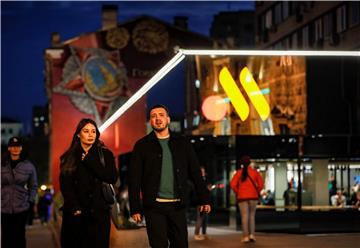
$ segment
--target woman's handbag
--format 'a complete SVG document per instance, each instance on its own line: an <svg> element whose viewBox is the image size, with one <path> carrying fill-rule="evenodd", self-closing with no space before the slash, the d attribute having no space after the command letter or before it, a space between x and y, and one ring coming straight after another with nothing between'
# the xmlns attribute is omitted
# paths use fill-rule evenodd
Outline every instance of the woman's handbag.
<svg viewBox="0 0 360 248"><path fill-rule="evenodd" d="M116 201L113 205L112 203L110 213L111 219L112 221L117 230L122 229L120 228L124 227L124 218L122 214L121 213L120 203L116 200Z"/></svg>
<svg viewBox="0 0 360 248"><path fill-rule="evenodd" d="M123 225L124 223L123 218L121 213L120 204L117 200L116 196L116 192L113 185L108 183L102 182L102 188L103 196L106 202L109 204L110 208L110 216L113 223L116 228L116 229L120 229ZM105 161L102 149L102 147L99 147L98 152L99 150L99 156L101 164L105 167Z"/></svg>
<svg viewBox="0 0 360 248"><path fill-rule="evenodd" d="M102 182L102 190L103 196L107 204L108 203L110 205L115 203L116 201L115 190L112 184L107 184L109 183Z"/></svg>

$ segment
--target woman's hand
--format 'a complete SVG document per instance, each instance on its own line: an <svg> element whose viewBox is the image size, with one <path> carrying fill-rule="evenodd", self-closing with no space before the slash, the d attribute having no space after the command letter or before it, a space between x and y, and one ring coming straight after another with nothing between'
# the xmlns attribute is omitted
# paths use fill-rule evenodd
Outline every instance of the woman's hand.
<svg viewBox="0 0 360 248"><path fill-rule="evenodd" d="M131 216L133 220L137 223L140 223L141 221L141 214L134 214Z"/></svg>

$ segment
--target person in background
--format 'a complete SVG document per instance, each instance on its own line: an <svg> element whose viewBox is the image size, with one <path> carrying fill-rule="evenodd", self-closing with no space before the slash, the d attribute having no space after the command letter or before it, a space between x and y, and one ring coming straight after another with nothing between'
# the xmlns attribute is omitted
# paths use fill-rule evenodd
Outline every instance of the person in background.
<svg viewBox="0 0 360 248"><path fill-rule="evenodd" d="M260 200L261 200L261 204L265 205L266 206L274 206L275 204L274 198L274 194L270 191L272 190L266 190L268 191L264 191Z"/></svg>
<svg viewBox="0 0 360 248"><path fill-rule="evenodd" d="M128 174L130 207L131 215L134 221L140 222L143 212L146 220L146 227L150 246L154 248L173 247L185 248L188 247L188 239L186 215L187 195L187 182L189 178L194 184L200 204L200 212L209 213L211 210L209 193L201 176L198 161L195 153L190 143L183 137L174 133L169 130L170 119L168 109L163 105L155 105L150 109L149 118L153 130L151 133L137 141L134 147Z"/></svg>
<svg viewBox="0 0 360 248"><path fill-rule="evenodd" d="M354 185L354 186L351 187L351 192L352 192L349 198L347 203L349 204L347 205L354 205L354 204L357 200L357 192L360 191L360 184L356 182Z"/></svg>
<svg viewBox="0 0 360 248"><path fill-rule="evenodd" d="M206 233L208 221L208 215L205 213L199 211L200 209L200 205L197 209L197 214L195 226L194 237L195 240L203 240L208 238L208 237ZM201 165L200 169L202 178L209 192L213 189L212 185L207 178L206 175L205 167ZM200 235L200 229L202 229L202 235Z"/></svg>
<svg viewBox="0 0 360 248"><path fill-rule="evenodd" d="M47 224L50 217L50 207L53 201L53 199L50 189L46 189L44 193L39 197L39 201L37 205L38 214L40 219L41 223L45 225Z"/></svg>
<svg viewBox="0 0 360 248"><path fill-rule="evenodd" d="M359 188L355 195L355 198L352 200L351 204L353 205L354 209L356 209L360 211L360 190Z"/></svg>
<svg viewBox="0 0 360 248"><path fill-rule="evenodd" d="M285 207L295 206L296 205L296 201L297 193L295 189L294 188L294 180L292 179L288 182L288 186L286 190L284 191L283 196L285 203Z"/></svg>
<svg viewBox="0 0 360 248"><path fill-rule="evenodd" d="M11 137L8 143L8 150L3 159L1 165L1 248L22 248L26 247L25 228L30 207L34 205L35 198L37 193L37 176L35 166L28 160L26 160L23 150L23 145L19 137Z"/></svg>
<svg viewBox="0 0 360 248"><path fill-rule="evenodd" d="M332 206L340 207L344 207L346 204L346 198L343 194L343 191L340 189L338 189L336 194L331 197L331 200Z"/></svg>
<svg viewBox="0 0 360 248"><path fill-rule="evenodd" d="M337 191L337 184L334 176L331 176L328 183L329 197L329 204L332 205L332 201L331 200L334 195L336 195Z"/></svg>
<svg viewBox="0 0 360 248"><path fill-rule="evenodd" d="M264 185L263 180L257 170L253 169L250 165L251 161L249 156L243 156L240 160L240 164L242 168L236 172L231 181L230 184L231 189L235 192L239 207L241 216L243 236L242 241L243 243L252 242L256 242L255 235L255 213L260 193L262 190Z"/></svg>
<svg viewBox="0 0 360 248"><path fill-rule="evenodd" d="M103 182L114 184L117 180L117 174L114 157L112 152L106 148L100 140L100 133L95 122L91 119L82 119L78 124L74 133L70 147L60 158L60 190L64 199L64 203L61 208L63 215L61 230L61 247L68 248L74 247L79 248L108 248L110 236L110 207L103 194Z"/></svg>

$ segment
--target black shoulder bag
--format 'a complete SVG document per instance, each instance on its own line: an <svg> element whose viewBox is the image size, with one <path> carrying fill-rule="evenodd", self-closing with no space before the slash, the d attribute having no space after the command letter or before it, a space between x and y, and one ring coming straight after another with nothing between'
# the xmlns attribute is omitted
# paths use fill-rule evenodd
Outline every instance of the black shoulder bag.
<svg viewBox="0 0 360 248"><path fill-rule="evenodd" d="M116 197L115 190L112 184L106 183L107 182L102 182L102 190L103 196L106 202L110 205L116 202ZM98 150L101 166L105 167L105 161L103 152L102 147L99 147Z"/></svg>
<svg viewBox="0 0 360 248"><path fill-rule="evenodd" d="M123 225L124 227L124 222L123 218L121 214L120 204L117 200L116 195L116 193L113 185L105 182L102 182L102 190L103 196L106 202L109 204L110 208L110 213L111 219L114 225L118 231ZM99 147L99 154L100 162L105 168L105 161L102 149L102 147Z"/></svg>

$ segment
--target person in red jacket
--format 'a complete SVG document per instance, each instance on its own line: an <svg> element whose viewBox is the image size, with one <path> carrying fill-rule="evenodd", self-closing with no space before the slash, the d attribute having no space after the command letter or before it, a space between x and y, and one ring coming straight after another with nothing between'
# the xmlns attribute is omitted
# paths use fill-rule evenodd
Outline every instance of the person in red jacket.
<svg viewBox="0 0 360 248"><path fill-rule="evenodd" d="M231 181L230 184L231 189L235 192L237 200L241 215L242 227L243 235L242 242L246 243L251 241L255 243L255 216L256 206L258 202L260 192L263 188L264 184L260 174L255 169L250 166L251 160L249 156L244 156L240 159L241 169L236 172Z"/></svg>

